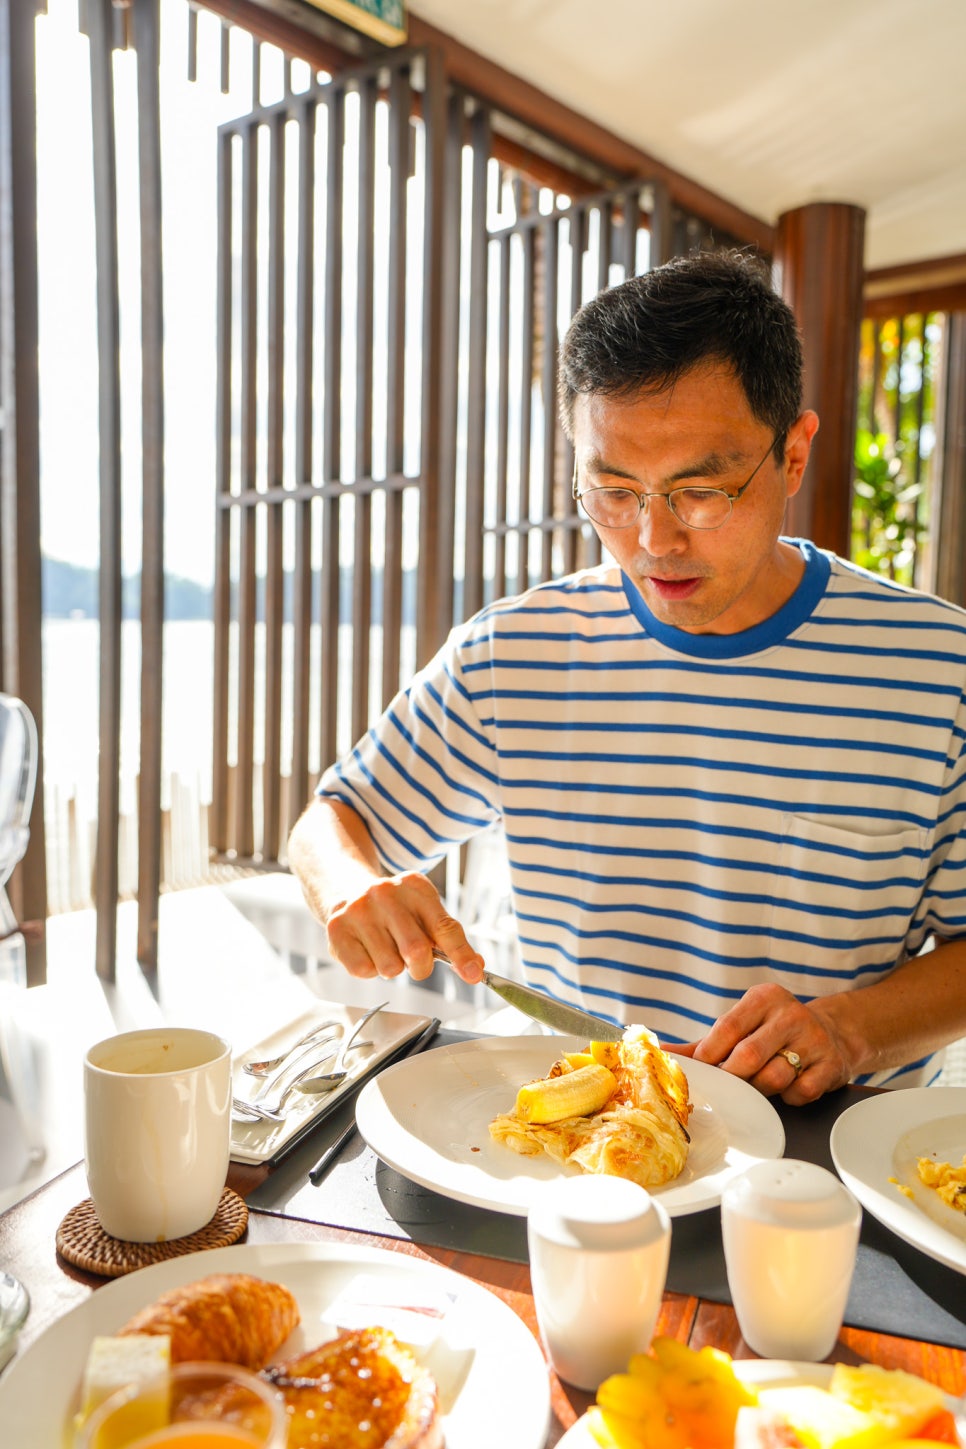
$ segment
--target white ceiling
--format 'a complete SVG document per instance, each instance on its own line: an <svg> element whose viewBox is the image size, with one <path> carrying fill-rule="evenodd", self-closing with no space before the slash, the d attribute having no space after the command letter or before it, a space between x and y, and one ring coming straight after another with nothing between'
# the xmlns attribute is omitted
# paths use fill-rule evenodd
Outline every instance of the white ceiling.
<svg viewBox="0 0 966 1449"><path fill-rule="evenodd" d="M966 0L410 0L411 12L677 170L769 223L790 208L814 201L850 202L866 209L866 266L872 268L966 252Z"/></svg>

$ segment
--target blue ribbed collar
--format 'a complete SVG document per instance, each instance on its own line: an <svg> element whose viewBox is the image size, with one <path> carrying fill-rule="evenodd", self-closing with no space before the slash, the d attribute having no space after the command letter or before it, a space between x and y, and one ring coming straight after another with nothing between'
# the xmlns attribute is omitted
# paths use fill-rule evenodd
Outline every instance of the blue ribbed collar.
<svg viewBox="0 0 966 1449"><path fill-rule="evenodd" d="M750 629L730 634L695 634L675 628L657 619L647 606L640 591L626 574L622 574L625 595L632 611L647 633L670 650L694 657L721 659L742 657L760 652L783 642L810 617L826 589L831 570L830 557L808 540L787 538L782 540L799 548L805 560L805 570L798 586L790 598L775 614Z"/></svg>

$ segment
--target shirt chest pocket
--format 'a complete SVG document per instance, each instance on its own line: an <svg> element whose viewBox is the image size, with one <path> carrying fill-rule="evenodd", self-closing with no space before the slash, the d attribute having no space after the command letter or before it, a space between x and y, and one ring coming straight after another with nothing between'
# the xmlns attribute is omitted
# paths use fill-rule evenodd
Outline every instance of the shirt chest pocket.
<svg viewBox="0 0 966 1449"><path fill-rule="evenodd" d="M846 828L807 816L787 814L782 817L782 838L778 855L770 930L772 963L816 975L811 986L787 984L799 995L816 995L841 989L857 970L893 965L903 956L906 939L923 890L928 858L927 833L913 826L882 834L870 828Z"/></svg>

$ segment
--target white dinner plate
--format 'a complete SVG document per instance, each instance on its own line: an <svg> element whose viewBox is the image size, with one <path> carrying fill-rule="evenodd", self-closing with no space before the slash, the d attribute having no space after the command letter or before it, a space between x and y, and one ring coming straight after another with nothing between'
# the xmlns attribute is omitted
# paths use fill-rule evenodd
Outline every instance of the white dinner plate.
<svg viewBox="0 0 966 1449"><path fill-rule="evenodd" d="M831 1380L833 1369L832 1364L779 1360L734 1360L733 1365L736 1376L743 1382L760 1388L771 1387L809 1386L826 1388ZM586 1417L582 1416L559 1440L557 1449L599 1449L598 1441L594 1438L586 1424ZM954 1401L947 1396L947 1407L953 1409Z"/></svg>
<svg viewBox="0 0 966 1449"><path fill-rule="evenodd" d="M930 1087L888 1091L855 1104L837 1118L830 1135L830 1149L838 1173L863 1206L897 1236L944 1264L966 1274L966 1217L940 1201L936 1193L921 1183L915 1166L920 1156L960 1166L966 1153L966 1087ZM910 1197L900 1187L909 1188Z"/></svg>
<svg viewBox="0 0 966 1449"><path fill-rule="evenodd" d="M520 1084L543 1077L559 1055L586 1047L586 1040L574 1037L485 1037L435 1049L389 1068L364 1087L357 1102L357 1124L365 1140L384 1162L415 1182L456 1200L524 1217L543 1183L580 1173L543 1156L524 1157L489 1138L488 1123L499 1114L512 1109ZM753 1161L782 1157L785 1131L771 1102L744 1081L709 1065L682 1058L694 1109L688 1124L691 1142L687 1164L678 1179L653 1190L672 1217L718 1205L725 1181Z"/></svg>
<svg viewBox="0 0 966 1449"><path fill-rule="evenodd" d="M549 1377L539 1345L517 1315L488 1290L450 1270L398 1253L333 1242L243 1245L185 1255L143 1269L109 1283L54 1323L10 1365L0 1383L0 1422L4 1444L69 1449L71 1422L91 1340L95 1335L116 1333L132 1314L169 1289L213 1273L244 1272L286 1285L298 1299L302 1322L275 1357L289 1357L326 1341L340 1325L355 1327L382 1322L404 1337L409 1322L421 1336L419 1353L439 1385L447 1449L491 1449L494 1443L512 1444L515 1449L543 1449L550 1424Z"/></svg>

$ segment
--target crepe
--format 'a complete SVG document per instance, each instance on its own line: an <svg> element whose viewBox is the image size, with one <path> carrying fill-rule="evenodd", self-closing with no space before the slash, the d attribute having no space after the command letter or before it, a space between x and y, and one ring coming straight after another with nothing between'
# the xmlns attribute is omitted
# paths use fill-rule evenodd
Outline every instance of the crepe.
<svg viewBox="0 0 966 1449"><path fill-rule="evenodd" d="M120 1330L120 1334L161 1334L171 1336L171 1362L202 1360L236 1363L253 1370L262 1368L298 1324L300 1316L296 1300L286 1287L246 1274L215 1274L170 1290L138 1313Z"/></svg>
<svg viewBox="0 0 966 1449"><path fill-rule="evenodd" d="M681 1067L662 1050L653 1034L643 1028L629 1028L619 1043L591 1043L590 1054L614 1074L617 1086L611 1098L597 1111L552 1122L535 1123L524 1119L515 1111L497 1116L489 1125L490 1137L522 1155L546 1154L556 1161L589 1173L603 1173L627 1178L647 1188L663 1185L678 1176L686 1165L689 1143L687 1124L691 1109L687 1079ZM576 1070L582 1053L556 1061L547 1076L553 1077Z"/></svg>

